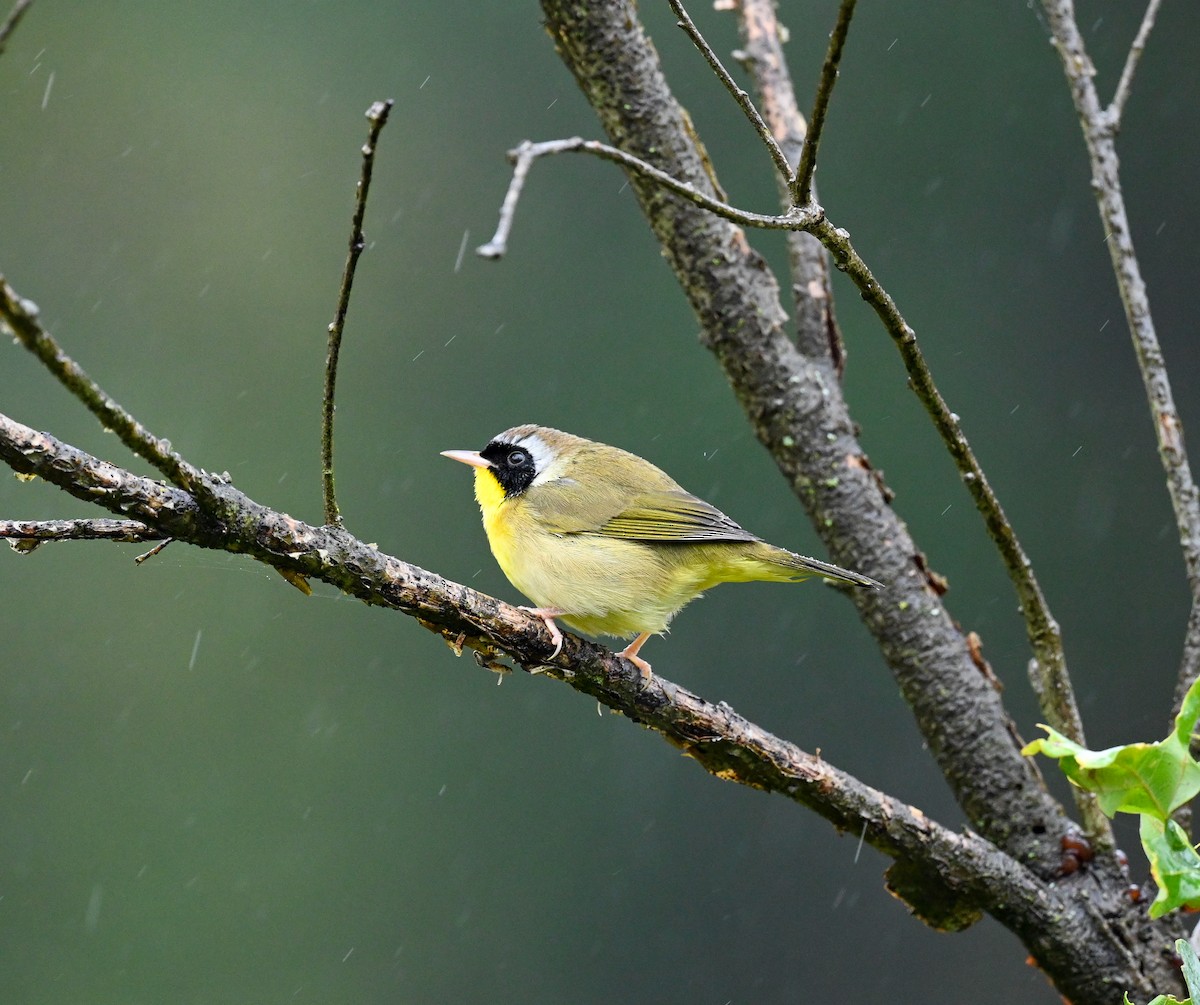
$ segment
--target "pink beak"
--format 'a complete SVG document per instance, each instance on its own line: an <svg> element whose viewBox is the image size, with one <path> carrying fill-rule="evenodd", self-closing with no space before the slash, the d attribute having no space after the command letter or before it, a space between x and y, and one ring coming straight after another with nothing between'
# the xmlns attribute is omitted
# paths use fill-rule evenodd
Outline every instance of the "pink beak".
<svg viewBox="0 0 1200 1005"><path fill-rule="evenodd" d="M489 468L493 465L476 451L456 450L441 451L441 455L468 465L479 468Z"/></svg>

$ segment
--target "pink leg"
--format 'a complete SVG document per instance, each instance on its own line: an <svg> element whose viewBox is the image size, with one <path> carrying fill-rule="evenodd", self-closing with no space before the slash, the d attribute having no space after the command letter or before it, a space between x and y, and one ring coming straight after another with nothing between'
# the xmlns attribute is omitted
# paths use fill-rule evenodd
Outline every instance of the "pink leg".
<svg viewBox="0 0 1200 1005"><path fill-rule="evenodd" d="M555 658L561 651L565 639L553 618L565 612L555 608L542 608L521 606L517 608L542 620L549 632L554 648L549 657L551 659Z"/></svg>
<svg viewBox="0 0 1200 1005"><path fill-rule="evenodd" d="M623 650L618 654L632 663L639 669L643 682L649 681L652 675L652 669L650 664L638 655L640 649L648 639L652 633L646 632L640 634Z"/></svg>

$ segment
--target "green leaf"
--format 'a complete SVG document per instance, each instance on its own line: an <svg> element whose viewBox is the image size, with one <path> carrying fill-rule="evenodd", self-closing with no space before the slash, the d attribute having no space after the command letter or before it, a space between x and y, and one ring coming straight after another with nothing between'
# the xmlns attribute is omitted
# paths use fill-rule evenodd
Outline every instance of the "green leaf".
<svg viewBox="0 0 1200 1005"><path fill-rule="evenodd" d="M1200 962L1189 940L1179 938L1176 942L1176 948L1182 962L1182 969L1186 985L1190 996L1188 1001L1194 1001L1200 993Z"/></svg>
<svg viewBox="0 0 1200 1005"><path fill-rule="evenodd" d="M1200 908L1200 858L1185 831L1172 819L1164 822L1143 814L1140 824L1140 837L1148 858L1153 876L1158 886L1158 893L1149 910L1151 918L1157 918L1178 907Z"/></svg>
<svg viewBox="0 0 1200 1005"><path fill-rule="evenodd" d="M1200 685L1199 681L1189 689L1171 735L1156 743L1136 743L1095 751L1083 747L1047 726L1042 726L1048 735L1027 745L1022 752L1028 756L1037 753L1059 760L1061 769L1074 784L1096 794L1101 809L1111 817L1117 812L1146 814L1164 822L1173 811L1200 793L1200 766L1191 756L1189 749L1190 738L1200 714Z"/></svg>

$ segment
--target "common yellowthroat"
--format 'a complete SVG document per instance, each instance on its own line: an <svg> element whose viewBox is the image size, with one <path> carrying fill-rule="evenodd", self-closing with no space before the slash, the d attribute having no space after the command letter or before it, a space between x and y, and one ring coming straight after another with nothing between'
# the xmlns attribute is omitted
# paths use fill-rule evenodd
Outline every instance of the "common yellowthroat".
<svg viewBox="0 0 1200 1005"><path fill-rule="evenodd" d="M537 606L521 608L543 619L555 644L554 657L564 642L555 618L586 634L634 638L620 654L636 665L647 680L652 667L637 654L651 634L662 634L678 611L709 588L724 582L797 581L816 576L857 586L879 588L881 584L865 576L770 545L750 533L708 503L689 493L654 464L624 450L539 425L520 425L496 435L482 451L448 450L442 455L475 467L474 486L491 551L510 582Z"/></svg>

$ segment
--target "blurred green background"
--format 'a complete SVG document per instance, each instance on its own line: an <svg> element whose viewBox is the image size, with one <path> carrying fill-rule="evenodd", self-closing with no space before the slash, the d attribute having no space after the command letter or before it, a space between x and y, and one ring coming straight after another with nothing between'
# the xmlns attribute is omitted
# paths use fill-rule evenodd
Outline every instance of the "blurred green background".
<svg viewBox="0 0 1200 1005"><path fill-rule="evenodd" d="M0 999L9 1002L789 1002L865 992L901 1000L1057 1001L1014 938L989 920L954 938L931 934L882 890L883 858L786 801L715 781L658 739L556 683L515 673L502 686L405 617L364 607L320 586L309 600L254 562L176 545L136 568L137 545L73 544L0 555ZM338 488L349 528L390 553L516 602L489 556L465 470L437 456L523 421L555 425L640 452L768 540L820 556L821 544L744 422L616 168L574 156L536 165L504 262L459 254L489 238L510 172L503 153L519 141L599 132L529 3L80 4L38 0L0 60L0 268L77 359L148 426L264 503L319 522L318 418L325 335L339 281L368 104L389 95L397 103L381 142L338 390ZM1060 621L1093 746L1163 734L1188 604L1173 523L1066 88L1037 5L1015 1L931 5L911 1L859 6L817 173L823 201L904 309L1034 560ZM656 669L956 826L962 822L867 634L833 590L756 585L716 590L647 650ZM933 566L951 579L949 603L965 628L979 631L1022 733L1036 734L1015 599L956 475L909 390L891 343L840 276L838 312L851 351L846 389L869 452ZM1200 7L1167 2L1139 73L1120 146L1133 229L1185 425L1200 437L1195 320ZM734 201L764 211L776 205L768 157L660 2L642 11ZM98 454L145 471L17 346L0 346L0 409ZM1107 97L1140 17L1140 3L1083 3L1080 16ZM836 5L784 2L795 76L806 106ZM0 478L0 517L98 515L43 484ZM701 4L692 12L721 54L737 46L734 20ZM751 235L774 264L784 261L779 235Z"/></svg>

